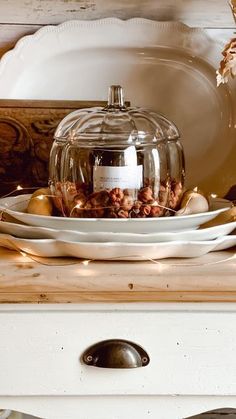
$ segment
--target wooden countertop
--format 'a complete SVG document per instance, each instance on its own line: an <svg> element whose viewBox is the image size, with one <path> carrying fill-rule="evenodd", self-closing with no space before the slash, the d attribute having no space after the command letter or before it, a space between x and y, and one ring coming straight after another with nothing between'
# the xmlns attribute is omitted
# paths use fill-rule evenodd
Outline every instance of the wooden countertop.
<svg viewBox="0 0 236 419"><path fill-rule="evenodd" d="M0 248L0 303L72 303L95 302L201 302L236 302L236 249L220 252L214 252L200 258L188 259L170 259L157 262L91 262L87 264L75 259L42 259L25 257L16 252Z"/></svg>

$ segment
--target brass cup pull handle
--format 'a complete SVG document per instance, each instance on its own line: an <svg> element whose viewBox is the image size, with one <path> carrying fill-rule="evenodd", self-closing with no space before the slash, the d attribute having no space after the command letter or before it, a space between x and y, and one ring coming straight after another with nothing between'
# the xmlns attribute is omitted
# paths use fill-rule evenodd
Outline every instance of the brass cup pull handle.
<svg viewBox="0 0 236 419"><path fill-rule="evenodd" d="M102 341L90 347L83 353L82 358L83 362L87 365L92 366L103 368L115 368L119 369L143 367L149 364L150 360L148 355L145 350L138 345L132 342L120 339L112 339L108 340Z"/></svg>

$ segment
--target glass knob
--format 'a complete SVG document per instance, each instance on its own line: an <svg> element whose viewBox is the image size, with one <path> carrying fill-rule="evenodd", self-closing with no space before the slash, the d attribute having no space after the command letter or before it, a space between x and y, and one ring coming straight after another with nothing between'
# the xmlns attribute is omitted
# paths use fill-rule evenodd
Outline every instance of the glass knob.
<svg viewBox="0 0 236 419"><path fill-rule="evenodd" d="M109 87L108 99L108 103L107 108L110 109L120 109L125 108L124 96L122 87L119 85L113 85Z"/></svg>

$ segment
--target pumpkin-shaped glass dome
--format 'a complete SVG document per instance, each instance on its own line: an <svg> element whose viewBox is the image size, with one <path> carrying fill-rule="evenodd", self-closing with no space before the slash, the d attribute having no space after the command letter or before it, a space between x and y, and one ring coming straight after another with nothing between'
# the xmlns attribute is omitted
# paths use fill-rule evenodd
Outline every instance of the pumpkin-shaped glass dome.
<svg viewBox="0 0 236 419"><path fill-rule="evenodd" d="M55 140L50 154L50 185L52 192L55 196L58 210L62 215L77 217L104 217L123 218L160 216L170 214L171 210L177 207L182 190L183 182L183 151L179 142L179 134L175 125L163 116L143 108L126 107L124 100L123 91L120 86L111 86L109 90L108 103L104 108L100 107L83 109L73 112L64 118L58 126L54 136ZM180 173L174 173L175 179L171 179L171 166L175 165ZM170 155L170 151L178 162L177 167ZM170 203L171 192L174 197ZM174 193L170 188L174 184Z"/></svg>
<svg viewBox="0 0 236 419"><path fill-rule="evenodd" d="M105 108L99 107L83 109L73 112L64 118L59 125L55 133L54 138L60 140L66 139L69 140L80 140L85 136L91 137L96 136L110 135L111 141L115 138L111 136L121 135L123 138L132 136L132 138L140 137L141 140L145 138L153 138L154 141L163 140L165 136L159 123L158 119L147 110L140 108L134 108L126 107L124 102L123 91L120 86L111 86L109 89L109 94L107 106Z"/></svg>

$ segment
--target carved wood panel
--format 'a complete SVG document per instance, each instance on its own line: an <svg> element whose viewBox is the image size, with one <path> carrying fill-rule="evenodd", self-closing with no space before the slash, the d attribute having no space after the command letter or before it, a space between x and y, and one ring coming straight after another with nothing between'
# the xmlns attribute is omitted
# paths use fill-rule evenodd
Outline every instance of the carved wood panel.
<svg viewBox="0 0 236 419"><path fill-rule="evenodd" d="M0 100L0 195L5 194L15 189L18 184L24 187L41 186L46 185L48 180L48 167L49 155L53 139L54 132L59 122L68 114L76 109L93 106L103 106L106 102L82 101L30 101Z"/></svg>

